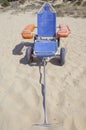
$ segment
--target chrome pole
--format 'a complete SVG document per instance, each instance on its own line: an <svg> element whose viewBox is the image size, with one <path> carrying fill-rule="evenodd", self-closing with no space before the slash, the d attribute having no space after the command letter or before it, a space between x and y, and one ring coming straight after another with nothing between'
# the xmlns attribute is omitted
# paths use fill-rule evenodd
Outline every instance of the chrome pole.
<svg viewBox="0 0 86 130"><path fill-rule="evenodd" d="M46 59L44 59L43 63L44 61L44 89L43 93L44 99L44 104L43 102L44 106L44 124L47 124L47 107L46 94Z"/></svg>

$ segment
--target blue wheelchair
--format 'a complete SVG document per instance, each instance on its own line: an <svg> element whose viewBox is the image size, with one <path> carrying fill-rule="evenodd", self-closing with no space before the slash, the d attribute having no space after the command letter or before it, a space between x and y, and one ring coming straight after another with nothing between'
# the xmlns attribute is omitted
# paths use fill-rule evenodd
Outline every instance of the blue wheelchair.
<svg viewBox="0 0 86 130"><path fill-rule="evenodd" d="M58 54L58 48L60 45L60 37L57 36L56 27L57 29L56 24L56 13L54 9L47 3L45 4L44 4L42 8L40 10L37 15L37 35L34 36L34 44L33 48L29 47L27 48L26 53L26 59L29 64L32 62L34 56L35 57L40 58L44 60L45 59L49 58L48 57L52 58L57 56ZM61 48L60 53L60 64L61 66L65 64L65 48ZM31 35L29 29L29 31L28 35ZM28 29L28 28L29 27L25 28ZM33 26L32 24L31 26Z"/></svg>
<svg viewBox="0 0 86 130"><path fill-rule="evenodd" d="M58 55L58 49L60 45L60 38L57 34L56 29L57 28L56 25L56 13L54 9L52 8L50 4L46 3L41 7L41 8L37 15L37 35L33 35L33 33L29 32L34 30L32 29L36 28L31 25L26 28L26 30L28 29L29 31L25 31L26 35L28 32L29 37L27 37L25 37L29 39L30 36L30 38L34 38L34 46L32 47L28 47L26 50L26 59L28 64L31 64L29 63L33 62L33 58L36 57L42 59L44 67L44 123L39 125L42 126L50 126L52 125L48 123L47 118L47 114L46 110L47 112L46 101L46 66L47 58L51 58L59 56ZM61 48L60 51L59 58L60 56L60 64L61 66L65 64L65 52L66 54L65 48ZM64 30L63 31L62 35L65 35L64 38L65 36L66 38L66 34L64 34ZM25 38L23 34L22 33L23 37L24 38ZM29 28L31 27L32 26L32 27L33 28ZM64 28L63 26L63 30ZM61 33L61 30L60 31Z"/></svg>

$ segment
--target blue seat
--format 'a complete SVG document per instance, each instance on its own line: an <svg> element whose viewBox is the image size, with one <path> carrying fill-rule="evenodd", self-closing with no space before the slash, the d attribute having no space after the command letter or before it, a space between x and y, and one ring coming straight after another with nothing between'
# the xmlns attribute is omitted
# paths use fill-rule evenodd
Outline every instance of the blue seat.
<svg viewBox="0 0 86 130"><path fill-rule="evenodd" d="M50 57L55 56L56 51L57 53L58 48L58 44L57 40L53 39L56 37L56 13L47 2L42 8L40 12L39 12L37 17L38 29L38 40L35 41L34 46L34 54L38 57ZM46 40L41 39L44 37L46 37ZM53 40L47 40L47 37L51 39Z"/></svg>
<svg viewBox="0 0 86 130"><path fill-rule="evenodd" d="M44 40L40 40L42 41L37 41L34 45L35 55L38 57L50 57L55 56L56 51L57 53L58 43L56 41Z"/></svg>

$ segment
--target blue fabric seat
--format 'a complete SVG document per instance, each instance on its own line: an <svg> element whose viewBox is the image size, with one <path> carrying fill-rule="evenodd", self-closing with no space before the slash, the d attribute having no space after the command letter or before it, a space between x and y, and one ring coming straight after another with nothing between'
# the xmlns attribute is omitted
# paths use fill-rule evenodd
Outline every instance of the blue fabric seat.
<svg viewBox="0 0 86 130"><path fill-rule="evenodd" d="M56 51L57 53L58 46L58 42L54 41L46 40L42 40L35 42L34 47L34 51L36 56L41 57L50 57L55 56Z"/></svg>

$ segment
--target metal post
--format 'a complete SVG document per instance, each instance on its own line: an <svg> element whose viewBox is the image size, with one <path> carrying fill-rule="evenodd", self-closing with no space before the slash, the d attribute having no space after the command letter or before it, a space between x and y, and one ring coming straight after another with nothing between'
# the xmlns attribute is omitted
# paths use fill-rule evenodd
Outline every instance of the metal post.
<svg viewBox="0 0 86 130"><path fill-rule="evenodd" d="M44 124L47 124L47 105L46 102L47 104L46 99L46 59L44 59Z"/></svg>
<svg viewBox="0 0 86 130"><path fill-rule="evenodd" d="M44 81L43 94L43 100L44 114L44 120L43 124L33 124L36 126L42 126L47 127L55 125L58 125L56 124L49 124L47 120L47 107L46 94L46 58L43 59L44 69Z"/></svg>

